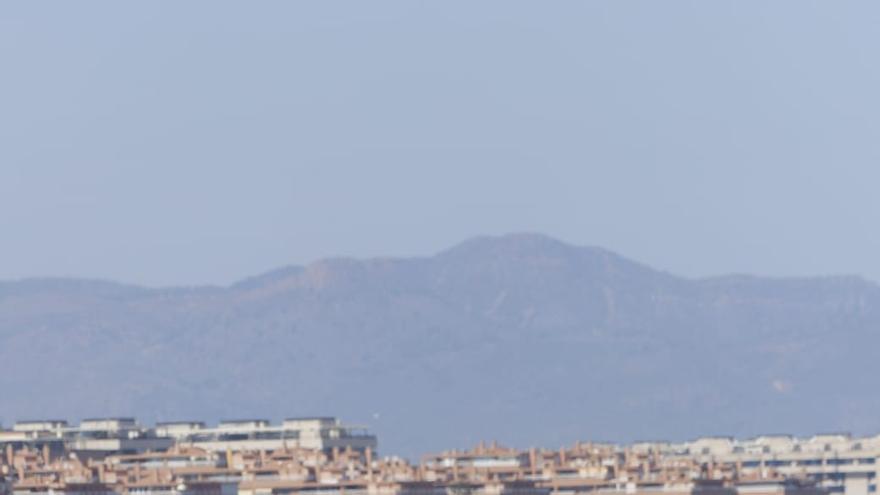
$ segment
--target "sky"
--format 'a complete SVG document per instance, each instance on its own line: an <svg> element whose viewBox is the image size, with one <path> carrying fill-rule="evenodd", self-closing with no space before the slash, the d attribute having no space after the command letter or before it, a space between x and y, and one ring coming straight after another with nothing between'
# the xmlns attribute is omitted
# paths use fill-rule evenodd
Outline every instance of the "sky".
<svg viewBox="0 0 880 495"><path fill-rule="evenodd" d="M211 1L3 2L0 6L0 280L44 275L104 278L152 286L224 284L286 264L302 264L327 256L427 256L475 235L539 231L574 244L602 246L663 270L694 277L726 273L785 275L858 274L880 282L880 28L880 3L836 1L651 1L235 2Z"/></svg>

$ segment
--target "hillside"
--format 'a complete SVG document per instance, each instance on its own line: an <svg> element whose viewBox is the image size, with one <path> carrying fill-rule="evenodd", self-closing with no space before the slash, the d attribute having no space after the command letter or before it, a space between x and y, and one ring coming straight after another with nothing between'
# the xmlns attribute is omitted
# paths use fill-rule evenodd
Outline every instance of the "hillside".
<svg viewBox="0 0 880 495"><path fill-rule="evenodd" d="M483 437L511 444L552 446L580 439L684 438L703 434L804 433L829 430L880 431L880 397L875 392L880 374L880 286L855 277L791 278L732 276L693 280L661 272L599 248L571 246L540 235L475 238L429 258L352 260L327 259L302 267L287 267L225 287L148 289L99 281L46 279L0 282L0 413L5 424L24 417L79 417L130 414L147 421L195 418L213 420L243 416L276 418L324 413L367 425L379 434L381 450L410 455L423 451L466 446Z"/></svg>

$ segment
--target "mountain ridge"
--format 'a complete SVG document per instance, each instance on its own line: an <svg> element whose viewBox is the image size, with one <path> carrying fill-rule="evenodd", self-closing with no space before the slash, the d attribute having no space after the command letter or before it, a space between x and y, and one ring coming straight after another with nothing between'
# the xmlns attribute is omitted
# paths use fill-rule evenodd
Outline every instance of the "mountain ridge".
<svg viewBox="0 0 880 495"><path fill-rule="evenodd" d="M793 434L842 428L862 433L880 431L880 399L865 391L875 388L880 367L872 352L880 343L880 286L861 277L841 276L771 278L736 275L701 278L680 277L631 260L602 248L573 246L543 235L515 234L501 237L481 236L426 257L353 259L333 258L271 270L225 286L147 288L96 280L44 279L0 283L0 361L8 372L0 374L0 419L11 421L22 417L133 415L148 421L186 417L210 420L240 416L335 415L374 427L385 451L406 454L464 446L483 438L494 438L516 445L558 445L581 439L687 438L703 434L746 435L789 428Z"/></svg>
<svg viewBox="0 0 880 495"><path fill-rule="evenodd" d="M465 251L479 244L502 245L521 245L521 240L530 243L541 242L570 250L585 251L607 256L659 273L685 280L698 282L707 281L734 281L754 279L782 281L837 280L880 286L877 282L858 274L787 275L781 276L762 275L747 273L725 273L695 277L686 277L664 270L660 270L599 246L581 246L570 244L547 235L527 232L519 232L497 236L487 235L474 236L432 255L395 257L389 256L367 257L333 256L322 258L303 264L291 264L268 270L236 280L228 284L167 285L153 287L106 278L95 278L71 276L50 276L24 277L13 279L0 279L0 287L18 285L31 285L42 283L57 285L91 284L149 291L207 289L233 289L268 278L300 273L315 265L352 262L356 263L397 262L411 260L423 260L444 257L459 251Z"/></svg>

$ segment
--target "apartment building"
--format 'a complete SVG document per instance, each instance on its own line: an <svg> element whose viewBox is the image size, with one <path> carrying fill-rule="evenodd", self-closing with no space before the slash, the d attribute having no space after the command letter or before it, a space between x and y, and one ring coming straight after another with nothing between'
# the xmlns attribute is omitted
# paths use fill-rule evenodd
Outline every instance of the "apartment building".
<svg viewBox="0 0 880 495"><path fill-rule="evenodd" d="M11 430L0 431L0 448L10 447L16 450L27 447L32 450L45 451L50 455L55 456L65 453L74 453L81 457L101 457L114 453L133 453L168 449L174 443L172 439L157 437L152 429L139 426L133 418L96 418L83 420L78 426L74 427L62 420L29 420L16 422Z"/></svg>
<svg viewBox="0 0 880 495"><path fill-rule="evenodd" d="M223 421L213 428L207 428L204 424L192 422L176 423L161 423L156 430L168 435L173 435L178 444L201 448L209 451L278 450L289 448L300 448L321 450L329 452L335 449L348 449L363 453L369 450L375 451L377 447L377 439L364 428L341 423L338 419L329 417L286 418L280 425L274 425L264 419L247 419Z"/></svg>
<svg viewBox="0 0 880 495"><path fill-rule="evenodd" d="M288 418L278 426L265 419L247 419L223 421L213 428L202 422L196 421L162 422L151 428L140 426L133 417L113 418L94 418L82 420L78 426L71 426L64 420L30 420L16 422L11 430L0 430L0 449L9 446L16 450L25 447L37 451L48 449L50 455L57 456L64 452L72 452L82 457L102 457L112 453L130 454L165 450L176 444L218 452L235 451L270 451L292 448L318 449L328 452L335 450L351 450L362 454L369 450L376 451L378 440L363 427L344 424L335 418L327 417Z"/></svg>
<svg viewBox="0 0 880 495"><path fill-rule="evenodd" d="M774 475L790 478L795 477L809 478L833 494L838 493L846 495L868 495L876 493L880 453L880 436L855 438L847 434L824 434L802 439L787 435L766 435L747 440L740 440L724 437L708 437L675 446L666 444L664 455L673 458L688 458L716 469L737 471L739 476L762 478Z"/></svg>

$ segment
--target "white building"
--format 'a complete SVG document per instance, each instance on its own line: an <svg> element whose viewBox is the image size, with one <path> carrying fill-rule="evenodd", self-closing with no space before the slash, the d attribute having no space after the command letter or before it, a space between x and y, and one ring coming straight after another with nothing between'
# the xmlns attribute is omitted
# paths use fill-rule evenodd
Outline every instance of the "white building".
<svg viewBox="0 0 880 495"><path fill-rule="evenodd" d="M767 435L741 441L722 437L701 438L685 444L685 449L666 455L689 456L702 463L711 463L737 469L741 475L767 476L774 473L785 477L807 477L816 481L819 487L827 488L833 493L841 493L845 495L871 495L877 493L877 482L880 465L880 436L875 437L853 438L846 434L824 434L805 439L801 439L786 435Z"/></svg>

